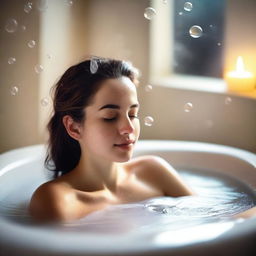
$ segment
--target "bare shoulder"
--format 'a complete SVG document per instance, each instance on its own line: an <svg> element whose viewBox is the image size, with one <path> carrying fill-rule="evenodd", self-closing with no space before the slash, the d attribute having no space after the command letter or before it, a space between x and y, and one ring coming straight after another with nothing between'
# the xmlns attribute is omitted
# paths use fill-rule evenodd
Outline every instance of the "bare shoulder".
<svg viewBox="0 0 256 256"><path fill-rule="evenodd" d="M68 188L59 183L50 181L43 184L36 189L31 198L29 207L29 211L31 215L35 220L42 221L64 221L68 218L67 203L72 202L75 196L71 189Z"/></svg>
<svg viewBox="0 0 256 256"><path fill-rule="evenodd" d="M129 167L131 171L135 172L138 177L154 183L163 191L166 196L179 196L194 195L195 193L187 186L178 173L172 166L168 161L161 157L153 155L147 155L143 156L140 156L131 160L129 163Z"/></svg>

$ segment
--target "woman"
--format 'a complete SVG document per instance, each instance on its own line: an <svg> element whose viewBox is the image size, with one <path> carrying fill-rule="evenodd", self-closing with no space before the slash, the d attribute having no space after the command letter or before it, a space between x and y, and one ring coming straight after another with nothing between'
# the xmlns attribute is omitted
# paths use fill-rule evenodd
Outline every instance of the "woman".
<svg viewBox="0 0 256 256"><path fill-rule="evenodd" d="M45 162L48 168L52 167L56 178L41 185L32 196L29 208L31 214L36 220L45 221L67 221L77 219L112 204L118 204L139 201L158 196L184 196L193 194L189 187L183 182L175 170L162 158L153 156L142 156L131 160L133 148L138 139L140 131L140 125L138 117L139 105L136 89L138 72L131 64L123 61L94 57L69 68L56 84L53 103L54 111L48 126L50 136L48 154Z"/></svg>

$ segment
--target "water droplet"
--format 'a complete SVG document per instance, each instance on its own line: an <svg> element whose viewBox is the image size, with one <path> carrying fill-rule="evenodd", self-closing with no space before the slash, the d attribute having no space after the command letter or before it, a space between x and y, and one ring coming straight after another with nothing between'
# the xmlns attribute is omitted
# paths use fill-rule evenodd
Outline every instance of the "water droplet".
<svg viewBox="0 0 256 256"><path fill-rule="evenodd" d="M29 13L32 9L32 4L33 3L29 2L28 3L24 5L24 12Z"/></svg>
<svg viewBox="0 0 256 256"><path fill-rule="evenodd" d="M145 88L146 93L147 92L151 92L153 88L151 85L146 85Z"/></svg>
<svg viewBox="0 0 256 256"><path fill-rule="evenodd" d="M29 46L27 47L33 48L35 48L33 47L37 44L36 43L34 40L30 40L27 45Z"/></svg>
<svg viewBox="0 0 256 256"><path fill-rule="evenodd" d="M146 19L151 20L156 14L156 13L155 9L151 7L147 7L146 9L145 7L144 16Z"/></svg>
<svg viewBox="0 0 256 256"><path fill-rule="evenodd" d="M185 2L184 6L184 10L190 12L193 8L193 7L192 3L188 2Z"/></svg>
<svg viewBox="0 0 256 256"><path fill-rule="evenodd" d="M46 98L42 98L40 102L42 104L40 105L44 107L48 106L49 102L48 98L44 97Z"/></svg>
<svg viewBox="0 0 256 256"><path fill-rule="evenodd" d="M145 126L152 126L154 121L154 120L151 116L147 116L144 118L144 122Z"/></svg>
<svg viewBox="0 0 256 256"><path fill-rule="evenodd" d="M15 63L16 62L16 58L12 57L11 56L8 60L8 64L10 64L10 65Z"/></svg>
<svg viewBox="0 0 256 256"><path fill-rule="evenodd" d="M66 0L65 3L67 6L71 7L72 6L74 2L71 0Z"/></svg>
<svg viewBox="0 0 256 256"><path fill-rule="evenodd" d="M17 30L18 24L18 23L15 19L9 18L6 22L5 26L5 30L9 33L13 33Z"/></svg>
<svg viewBox="0 0 256 256"><path fill-rule="evenodd" d="M15 96L16 94L17 96L18 90L19 90L17 86L13 86L10 90L11 95Z"/></svg>
<svg viewBox="0 0 256 256"><path fill-rule="evenodd" d="M193 104L189 102L185 104L184 107L184 111L186 112L190 112L193 108Z"/></svg>
<svg viewBox="0 0 256 256"><path fill-rule="evenodd" d="M48 6L48 0L37 0L36 6L37 6L38 11L43 12L47 10Z"/></svg>
<svg viewBox="0 0 256 256"><path fill-rule="evenodd" d="M97 59L95 58L91 58L90 65L90 71L93 75L94 74L97 72L98 68Z"/></svg>
<svg viewBox="0 0 256 256"><path fill-rule="evenodd" d="M232 100L230 97L226 97L225 100L225 104L227 105L231 104Z"/></svg>
<svg viewBox="0 0 256 256"><path fill-rule="evenodd" d="M43 70L43 66L39 64L35 65L35 69L34 67L36 73L38 74L42 72Z"/></svg>
<svg viewBox="0 0 256 256"><path fill-rule="evenodd" d="M198 38L202 36L203 32L202 28L199 26L195 25L191 27L189 31L190 36L194 38Z"/></svg>

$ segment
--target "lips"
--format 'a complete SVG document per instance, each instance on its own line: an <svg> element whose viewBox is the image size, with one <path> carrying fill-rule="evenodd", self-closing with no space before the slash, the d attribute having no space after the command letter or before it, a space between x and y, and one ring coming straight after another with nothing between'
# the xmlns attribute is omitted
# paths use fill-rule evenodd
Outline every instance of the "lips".
<svg viewBox="0 0 256 256"><path fill-rule="evenodd" d="M135 141L134 140L130 140L128 141L122 142L119 144L114 144L114 146L127 146L135 143Z"/></svg>

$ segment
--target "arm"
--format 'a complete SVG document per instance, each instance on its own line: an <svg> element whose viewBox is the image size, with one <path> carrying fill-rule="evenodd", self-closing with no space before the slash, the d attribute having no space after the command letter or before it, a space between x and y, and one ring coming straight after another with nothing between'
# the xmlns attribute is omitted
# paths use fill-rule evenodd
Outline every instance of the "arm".
<svg viewBox="0 0 256 256"><path fill-rule="evenodd" d="M233 216L231 217L236 219L243 218L249 218L256 217L256 206L254 207L249 209L245 211L240 213Z"/></svg>

